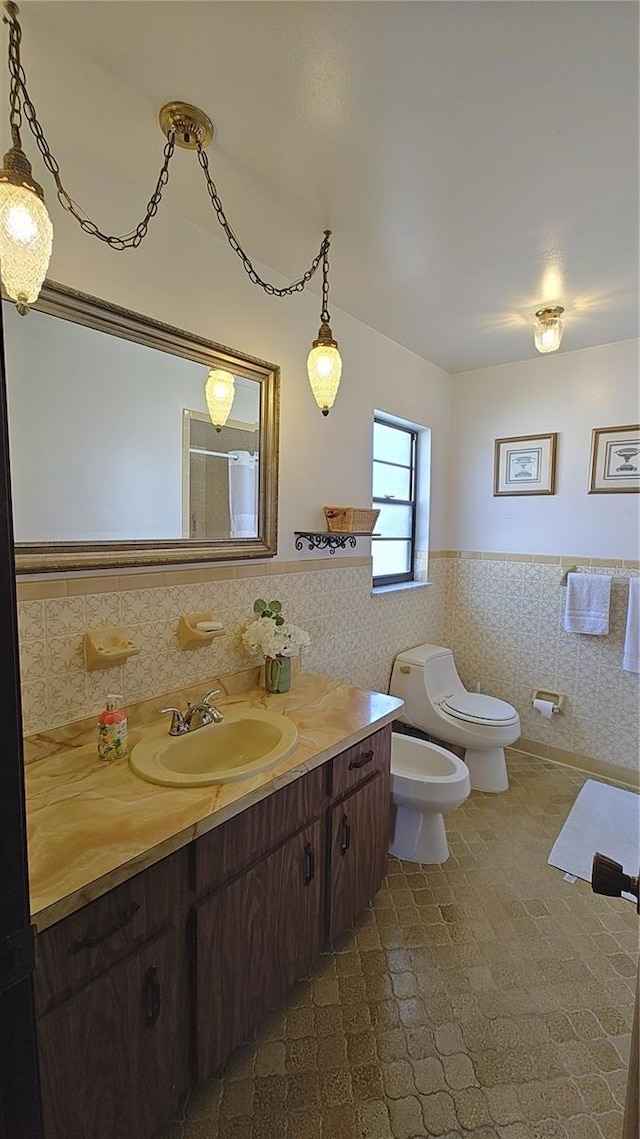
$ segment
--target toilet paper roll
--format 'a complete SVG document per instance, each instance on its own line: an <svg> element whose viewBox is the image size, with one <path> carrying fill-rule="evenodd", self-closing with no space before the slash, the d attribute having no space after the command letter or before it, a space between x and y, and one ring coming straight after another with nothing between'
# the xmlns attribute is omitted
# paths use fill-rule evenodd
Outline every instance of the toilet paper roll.
<svg viewBox="0 0 640 1139"><path fill-rule="evenodd" d="M552 701L535 698L532 703L535 710L539 712L545 719L552 720L554 705Z"/></svg>

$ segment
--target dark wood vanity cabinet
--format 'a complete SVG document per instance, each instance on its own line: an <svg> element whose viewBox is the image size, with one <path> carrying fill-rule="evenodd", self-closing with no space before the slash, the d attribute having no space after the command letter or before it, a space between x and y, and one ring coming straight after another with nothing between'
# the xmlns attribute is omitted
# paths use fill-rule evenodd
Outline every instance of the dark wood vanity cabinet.
<svg viewBox="0 0 640 1139"><path fill-rule="evenodd" d="M196 1075L199 1082L212 1075L228 1055L257 1027L264 1014L277 1005L296 981L309 972L321 949L321 823L319 819L194 908L195 939Z"/></svg>
<svg viewBox="0 0 640 1139"><path fill-rule="evenodd" d="M181 947L176 932L167 930L139 952L118 963L40 1019L38 1028L45 1139L116 1139L120 1137L150 1136L171 1116L187 1086L186 989L180 976Z"/></svg>
<svg viewBox="0 0 640 1139"><path fill-rule="evenodd" d="M386 727L38 935L36 994L46 1139L149 1139L171 1115L191 1076L199 1082L209 1077L299 979L309 973L323 943L346 929L379 889L385 873L389 832L391 727Z"/></svg>
<svg viewBox="0 0 640 1139"><path fill-rule="evenodd" d="M326 916L326 938L330 942L351 925L355 916L366 906L379 890L386 872L390 817L390 727L376 733L334 759L329 773L332 804L328 814L328 882Z"/></svg>
<svg viewBox="0 0 640 1139"><path fill-rule="evenodd" d="M36 1006L45 1139L119 1139L151 1136L169 1118L188 1085L188 963L182 905L187 884L186 851L180 851L130 880L39 935L36 980Z"/></svg>
<svg viewBox="0 0 640 1139"><path fill-rule="evenodd" d="M329 828L330 848L329 882L330 904L327 915L328 941L332 941L353 923L354 916L364 909L379 890L385 875L389 824L389 804L388 781L379 771L362 787L331 808Z"/></svg>

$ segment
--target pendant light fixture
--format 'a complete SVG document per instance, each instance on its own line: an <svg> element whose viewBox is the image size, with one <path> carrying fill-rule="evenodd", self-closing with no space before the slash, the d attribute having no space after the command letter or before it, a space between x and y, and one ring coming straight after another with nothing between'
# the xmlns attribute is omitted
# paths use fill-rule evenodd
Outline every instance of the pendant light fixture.
<svg viewBox="0 0 640 1139"><path fill-rule="evenodd" d="M313 341L307 362L308 377L315 400L325 417L334 403L341 378L342 363L337 343L334 339L330 326L330 316L328 310L328 293L329 289L328 278L328 255L330 231L325 231L326 246L322 262L323 280L322 293L323 303L321 315L321 323L317 338Z"/></svg>
<svg viewBox="0 0 640 1139"><path fill-rule="evenodd" d="M205 395L210 418L218 433L227 422L234 399L235 389L234 376L228 371L221 369L213 369L209 371L205 387Z"/></svg>
<svg viewBox="0 0 640 1139"><path fill-rule="evenodd" d="M541 309L536 312L537 322L534 331L534 340L536 349L541 353L545 354L557 351L560 346L564 329L564 325L561 317L565 310L563 306L554 306Z"/></svg>
<svg viewBox="0 0 640 1139"><path fill-rule="evenodd" d="M44 200L43 190L33 177L31 165L23 151L20 131L22 123L21 105L17 86L12 82L10 94L10 113L9 120L12 139L11 149L5 154L0 172L0 263L2 267L2 280L8 295L16 304L19 313L25 314L29 305L36 300L48 269L52 248L53 228ZM17 31L10 39L10 62L20 73L20 30L17 24ZM15 18L18 10L15 4L9 2L6 6L8 13Z"/></svg>
<svg viewBox="0 0 640 1139"><path fill-rule="evenodd" d="M143 219L127 234L120 236L103 233L94 221L78 207L62 182L59 165L50 148L27 89L25 72L21 62L22 30L19 21L19 7L11 0L4 0L5 22L9 27L10 120L13 145L5 157L0 176L0 272L5 290L23 316L36 300L47 272L52 246L53 229L44 201L44 192L32 176L31 167L22 149L20 130L24 116L47 168L53 178L59 203L75 220L83 231L117 251L137 248L146 237L150 223L158 211L176 147L196 151L213 209L231 247L240 259L250 280L270 296L279 297L291 296L303 290L323 263L323 304L320 330L308 357L308 372L314 396L325 416L335 400L342 367L339 353L330 328L327 308L330 231L326 230L318 252L300 278L288 286L280 288L261 278L229 223L210 171L206 148L213 138L214 130L210 117L200 109L182 101L173 101L164 105L159 114L160 127L166 139L163 162ZM216 403L216 415L222 415Z"/></svg>

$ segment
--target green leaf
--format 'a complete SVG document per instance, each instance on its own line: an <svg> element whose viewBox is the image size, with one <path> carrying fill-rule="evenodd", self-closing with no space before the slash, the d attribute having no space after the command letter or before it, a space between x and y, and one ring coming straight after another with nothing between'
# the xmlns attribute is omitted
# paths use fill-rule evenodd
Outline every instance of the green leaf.
<svg viewBox="0 0 640 1139"><path fill-rule="evenodd" d="M282 625L285 623L284 618L280 615L276 615L275 618L275 624L278 626Z"/></svg>
<svg viewBox="0 0 640 1139"><path fill-rule="evenodd" d="M282 605L280 601L276 600L269 601L269 607L273 613L280 613L282 609Z"/></svg>
<svg viewBox="0 0 640 1139"><path fill-rule="evenodd" d="M256 599L253 608L255 613L259 615L263 614L267 607L267 603L262 599Z"/></svg>

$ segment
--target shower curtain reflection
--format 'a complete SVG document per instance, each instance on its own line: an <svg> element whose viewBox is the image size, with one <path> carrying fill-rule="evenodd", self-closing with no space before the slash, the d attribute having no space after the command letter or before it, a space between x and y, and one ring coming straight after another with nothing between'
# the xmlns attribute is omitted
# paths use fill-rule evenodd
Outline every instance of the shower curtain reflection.
<svg viewBox="0 0 640 1139"><path fill-rule="evenodd" d="M258 518L257 514L258 498L259 470L257 454L246 451L229 452L228 462L230 530L232 538L255 538L258 533Z"/></svg>

